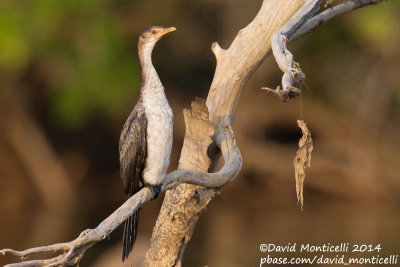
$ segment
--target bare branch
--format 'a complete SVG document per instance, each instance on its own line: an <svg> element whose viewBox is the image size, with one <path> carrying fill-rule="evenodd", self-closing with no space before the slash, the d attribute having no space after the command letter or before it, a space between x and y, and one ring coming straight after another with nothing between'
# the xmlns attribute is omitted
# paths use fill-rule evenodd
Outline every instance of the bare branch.
<svg viewBox="0 0 400 267"><path fill-rule="evenodd" d="M107 218L94 229L88 229L84 231L74 240L70 242L33 248L22 251L17 251L10 249L6 249L0 250L0 254L4 255L7 253L15 255L25 259L30 255L33 254L45 252L55 252L62 251L57 257L43 260L34 260L11 264L6 265L6 267L27 266L46 266L69 265L77 264L82 257L87 249L104 239L123 222L136 210L143 204L153 198L152 191L146 187L130 198Z"/></svg>
<svg viewBox="0 0 400 267"><path fill-rule="evenodd" d="M206 173L198 171L177 170L169 174L166 178L164 182L163 190L171 189L182 183L185 183L202 186L210 188L216 188L221 187L232 181L237 176L241 169L242 165L242 159L239 150L236 145L232 127L227 127L225 130L217 135L217 143L221 150L225 163L221 170L215 173Z"/></svg>
<svg viewBox="0 0 400 267"><path fill-rule="evenodd" d="M319 9L321 1L319 0L307 0L303 6L284 26L278 33L273 36L272 41L272 50L277 63L279 67L284 73L282 80L282 87L278 86L275 90L264 86L262 89L277 96L282 100L286 102L298 95L301 94L301 90L292 85L295 83L302 83L305 79L305 75L302 71L298 63L293 60L293 56L286 47L287 43L300 37L315 29L334 17L351 11L356 9L386 1L388 0L351 0L330 8L319 14L314 17L312 17Z"/></svg>
<svg viewBox="0 0 400 267"><path fill-rule="evenodd" d="M389 1L387 0L350 0L336 6L330 8L324 11L310 19L301 26L289 40L289 42L297 39L317 28L336 16L344 14L357 9L371 5L377 4L382 2Z"/></svg>
<svg viewBox="0 0 400 267"><path fill-rule="evenodd" d="M284 74L282 78L282 87L278 86L276 89L272 89L265 87L262 89L280 97L284 101L286 102L298 95L301 94L301 90L292 85L295 83L303 82L305 78L304 74L301 70L298 63L293 60L293 56L287 48L286 43L299 28L299 27L315 14L320 9L321 0L307 0L304 4L289 20L272 38L271 42L273 54L278 65Z"/></svg>

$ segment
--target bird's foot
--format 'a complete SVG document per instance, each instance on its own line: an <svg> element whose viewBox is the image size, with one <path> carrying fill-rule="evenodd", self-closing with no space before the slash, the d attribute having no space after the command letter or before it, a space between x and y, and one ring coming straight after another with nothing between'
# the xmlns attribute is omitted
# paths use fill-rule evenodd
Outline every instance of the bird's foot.
<svg viewBox="0 0 400 267"><path fill-rule="evenodd" d="M159 195L161 191L161 185L157 186L148 186L149 190L150 188L153 194L153 199L157 199L157 198Z"/></svg>

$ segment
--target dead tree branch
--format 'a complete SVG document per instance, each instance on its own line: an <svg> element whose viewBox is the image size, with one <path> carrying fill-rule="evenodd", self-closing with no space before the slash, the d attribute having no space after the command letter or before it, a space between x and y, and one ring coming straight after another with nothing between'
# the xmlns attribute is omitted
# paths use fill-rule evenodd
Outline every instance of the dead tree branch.
<svg viewBox="0 0 400 267"><path fill-rule="evenodd" d="M286 102L298 95L301 95L301 90L293 86L293 84L303 82L305 78L305 74L301 70L299 64L293 60L293 54L287 49L286 44L287 42L299 28L319 10L321 2L321 0L306 0L305 4L296 12L294 16L290 18L288 22L273 36L271 42L273 54L278 65L284 74L282 78L282 87L278 86L276 89L272 89L265 87L263 89L279 97Z"/></svg>
<svg viewBox="0 0 400 267"><path fill-rule="evenodd" d="M284 74L282 78L282 86L278 86L275 90L264 86L262 89L277 96L285 102L296 96L301 94L301 90L296 87L292 84L304 82L305 78L305 74L301 70L299 63L295 62L292 54L286 47L287 43L300 37L315 29L334 17L351 11L356 9L386 1L388 0L351 0L330 8L319 14L313 17L312 16L319 10L321 2L320 0L306 0L305 3L299 11L284 25L280 31L273 36L272 41L272 48L273 54L278 65Z"/></svg>
<svg viewBox="0 0 400 267"><path fill-rule="evenodd" d="M289 37L289 42L297 39L314 30L322 25L331 19L339 15L341 15L360 8L365 7L369 5L373 5L384 2L389 0L350 0L340 4L329 8L317 15L305 22L295 33L290 39Z"/></svg>
<svg viewBox="0 0 400 267"><path fill-rule="evenodd" d="M182 257L187 244L191 238L195 225L202 212L221 187L233 180L241 169L241 156L236 144L232 129L232 125L241 95L247 81L272 49L279 66L284 73L282 80L283 91L281 95L283 99L299 93L292 84L304 80L304 75L286 47L286 43L297 38L314 29L334 16L368 5L384 1L351 0L311 18L319 8L321 0L264 0L259 12L252 22L246 27L240 30L228 49L222 49L216 42L212 46L212 50L216 57L217 64L215 73L206 102L198 100L192 103L192 108L184 111L186 133L179 164L178 170L168 174L162 186L162 190L167 191L151 240L150 248L146 254L144 266L181 266ZM144 188L128 200L94 229L85 230L74 241L20 251L9 249L0 250L2 254L10 253L25 259L30 255L42 252L59 252L58 256L49 259L26 261L5 266L9 267L24 266L46 266L71 265L79 262L87 249L104 239L144 203L152 199L151 190ZM224 167L217 172L211 173L217 164L221 151L225 162Z"/></svg>
<svg viewBox="0 0 400 267"><path fill-rule="evenodd" d="M94 229L88 229L84 231L74 240L70 242L33 248L22 251L17 251L10 249L6 249L0 250L0 254L4 255L7 253L21 257L23 261L30 255L45 252L59 252L58 256L53 258L41 260L31 260L13 264L6 265L6 267L29 266L57 266L72 265L78 263L84 254L86 250L105 238L122 223L138 208L144 203L152 199L152 194L151 190L147 188L144 188L129 199L107 218Z"/></svg>

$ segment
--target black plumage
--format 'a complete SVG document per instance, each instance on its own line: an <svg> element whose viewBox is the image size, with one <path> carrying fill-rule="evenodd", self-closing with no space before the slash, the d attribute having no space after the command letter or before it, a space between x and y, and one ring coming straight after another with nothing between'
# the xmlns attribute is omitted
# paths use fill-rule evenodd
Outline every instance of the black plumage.
<svg viewBox="0 0 400 267"><path fill-rule="evenodd" d="M120 160L120 172L127 198L133 195L143 187L143 182L142 175L145 164L147 149L146 133L147 125L142 98L140 98L137 104L125 123L121 133L119 146ZM140 210L136 210L129 219L125 222L123 238L123 251L122 260L124 261L129 255L136 240Z"/></svg>

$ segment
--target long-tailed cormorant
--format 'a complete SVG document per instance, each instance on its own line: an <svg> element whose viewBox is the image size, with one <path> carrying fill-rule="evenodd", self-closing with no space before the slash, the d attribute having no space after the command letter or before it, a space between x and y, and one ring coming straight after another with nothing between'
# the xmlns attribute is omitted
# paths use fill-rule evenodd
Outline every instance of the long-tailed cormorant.
<svg viewBox="0 0 400 267"><path fill-rule="evenodd" d="M139 100L125 123L121 133L119 145L120 167L120 172L123 182L126 195L129 197L133 195L145 186L151 188L155 199L160 192L162 180L165 176L169 164L172 145L173 129L173 114L165 95L163 86L152 63L151 57L152 51L157 41L166 34L176 30L176 27L165 28L157 26L152 26L143 30L140 34L138 42L138 52L142 71L141 78L141 88ZM124 261L129 255L136 240L139 217L139 210L136 210L125 222L123 238L123 249L122 260Z"/></svg>

